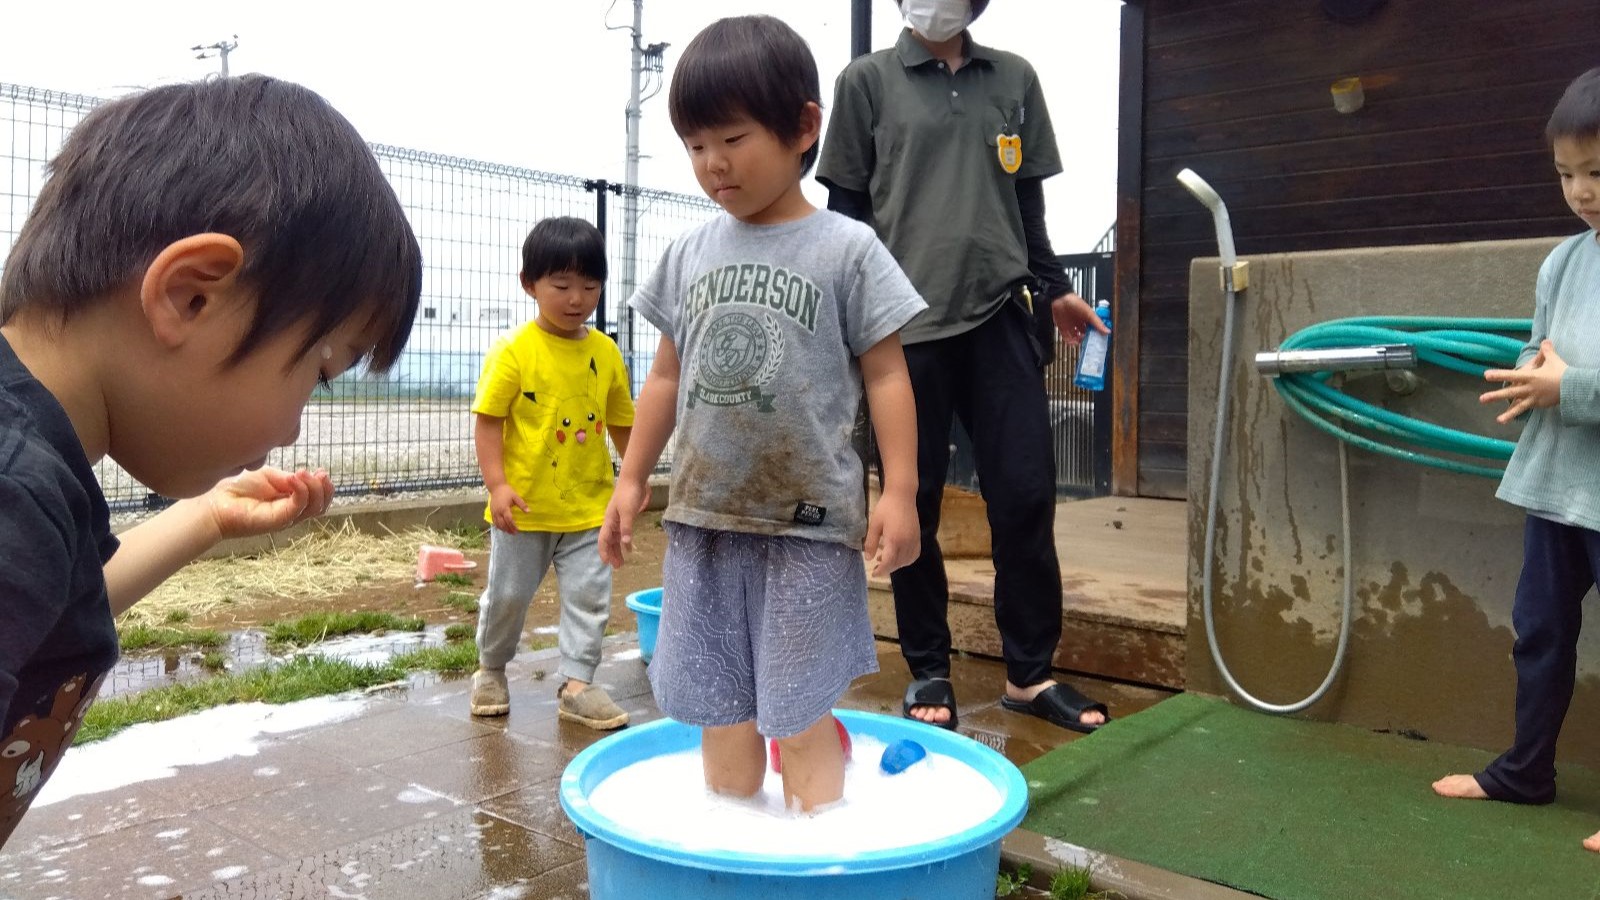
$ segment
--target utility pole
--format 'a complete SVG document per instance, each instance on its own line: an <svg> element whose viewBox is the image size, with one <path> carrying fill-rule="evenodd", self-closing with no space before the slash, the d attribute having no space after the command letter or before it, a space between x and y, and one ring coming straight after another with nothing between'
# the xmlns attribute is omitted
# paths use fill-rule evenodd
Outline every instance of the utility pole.
<svg viewBox="0 0 1600 900"><path fill-rule="evenodd" d="M619 295L622 304L636 289L639 203L639 134L642 102L660 92L659 80L649 95L642 95L642 82L647 72L659 75L664 72L664 53L668 45L664 43L644 45L642 27L643 0L633 0L633 20L631 30L631 77L629 102L626 111L626 155L624 183L621 187L623 202L623 219L621 253L622 273ZM633 310L619 304L619 344L625 360L633 365Z"/></svg>
<svg viewBox="0 0 1600 900"><path fill-rule="evenodd" d="M190 49L197 52L196 59L207 59L215 56L220 59L220 76L224 78L229 77L228 55L238 46L238 35L234 34L231 40L222 40L209 45L196 45Z"/></svg>
<svg viewBox="0 0 1600 900"><path fill-rule="evenodd" d="M871 52L871 12L869 0L852 0L851 26L852 30L851 41L851 54L853 58L865 55Z"/></svg>

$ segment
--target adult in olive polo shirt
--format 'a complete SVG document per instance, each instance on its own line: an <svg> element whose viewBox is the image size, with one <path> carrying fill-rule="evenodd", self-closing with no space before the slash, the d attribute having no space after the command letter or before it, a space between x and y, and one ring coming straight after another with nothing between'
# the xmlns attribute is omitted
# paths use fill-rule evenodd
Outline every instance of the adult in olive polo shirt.
<svg viewBox="0 0 1600 900"><path fill-rule="evenodd" d="M977 45L964 28L988 3L980 0L900 0L909 25L893 48L857 58L839 75L817 176L830 190L830 207L870 222L930 306L901 331L918 415L920 558L892 575L901 647L913 678L903 705L906 715L954 729L958 714L949 676L948 586L937 536L953 416L959 417L973 445L977 474L988 509L995 569L995 613L1007 669L1005 707L1084 732L1107 720L1106 708L1052 678L1051 664L1061 633L1062 586L1054 542L1055 468L1042 370L1053 346L1052 322L1074 344L1089 326L1104 329L1060 267L1045 231L1042 180L1063 170L1046 106L1034 68L1018 55Z"/></svg>

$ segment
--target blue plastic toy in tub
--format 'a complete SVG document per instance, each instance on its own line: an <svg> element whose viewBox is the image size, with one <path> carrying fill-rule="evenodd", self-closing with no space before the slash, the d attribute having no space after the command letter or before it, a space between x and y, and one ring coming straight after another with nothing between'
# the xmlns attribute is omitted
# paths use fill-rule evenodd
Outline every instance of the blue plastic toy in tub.
<svg viewBox="0 0 1600 900"><path fill-rule="evenodd" d="M662 605L663 589L658 587L639 591L629 594L625 599L626 606L635 613L642 661L648 664L652 658L656 642Z"/></svg>
<svg viewBox="0 0 1600 900"><path fill-rule="evenodd" d="M699 748L700 730L671 720L659 720L611 735L581 752L565 769L559 790L562 806L586 840L590 896L595 900L751 900L859 900L878 897L905 900L985 900L993 898L1002 838L1021 821L1027 806L1027 788L1020 771L997 752L977 742L939 728L901 718L850 711L834 713L852 735L871 737L888 746L906 738L969 767L1000 796L999 808L978 823L945 837L882 850L776 856L689 847L639 832L599 812L588 798L607 777L637 762ZM866 761L877 769L877 759Z"/></svg>

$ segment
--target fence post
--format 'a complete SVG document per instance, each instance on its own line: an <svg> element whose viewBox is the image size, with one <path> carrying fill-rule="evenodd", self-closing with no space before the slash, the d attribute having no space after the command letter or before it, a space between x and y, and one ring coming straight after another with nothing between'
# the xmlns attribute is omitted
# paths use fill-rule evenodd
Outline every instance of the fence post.
<svg viewBox="0 0 1600 900"><path fill-rule="evenodd" d="M627 306L627 301L637 287L635 275L637 267L639 215L638 204L639 188L635 185L607 183L605 188L612 194L624 198L625 228L631 229L625 252L630 255L624 257L624 271L628 276L623 279L626 295L622 299L613 336L630 368L636 352L634 329L635 323L632 309Z"/></svg>
<svg viewBox="0 0 1600 900"><path fill-rule="evenodd" d="M603 241L607 241L607 202L606 193L610 185L605 179L593 179L584 181L584 188L594 193L596 198L595 226L602 236ZM606 322L607 305L606 305L608 284L603 284L595 313L596 327L602 333L607 333Z"/></svg>
<svg viewBox="0 0 1600 900"><path fill-rule="evenodd" d="M1094 483L1094 496L1108 496L1111 491L1112 465L1112 391L1109 383L1117 371L1110 361L1111 342L1107 343L1106 374L1108 383L1105 389L1092 393L1092 422L1093 444L1092 463ZM1101 299L1111 300L1115 268L1113 252L1102 253L1093 264L1096 288L1094 297L1088 299L1091 305ZM1113 329L1117 325L1113 318Z"/></svg>

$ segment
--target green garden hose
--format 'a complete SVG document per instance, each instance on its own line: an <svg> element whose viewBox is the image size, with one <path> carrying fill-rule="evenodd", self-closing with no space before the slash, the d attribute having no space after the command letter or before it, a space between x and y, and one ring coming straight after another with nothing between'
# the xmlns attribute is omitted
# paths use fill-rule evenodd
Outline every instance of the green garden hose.
<svg viewBox="0 0 1600 900"><path fill-rule="evenodd" d="M1515 446L1514 442L1436 425L1356 399L1328 384L1333 372L1284 373L1273 380L1285 404L1322 431L1362 449L1453 472L1499 478ZM1279 350L1321 349L1376 344L1412 344L1420 361L1480 378L1487 369L1513 369L1532 325L1529 319L1422 317L1361 317L1320 322L1293 334L1280 345ZM1439 451L1479 463L1441 456Z"/></svg>

